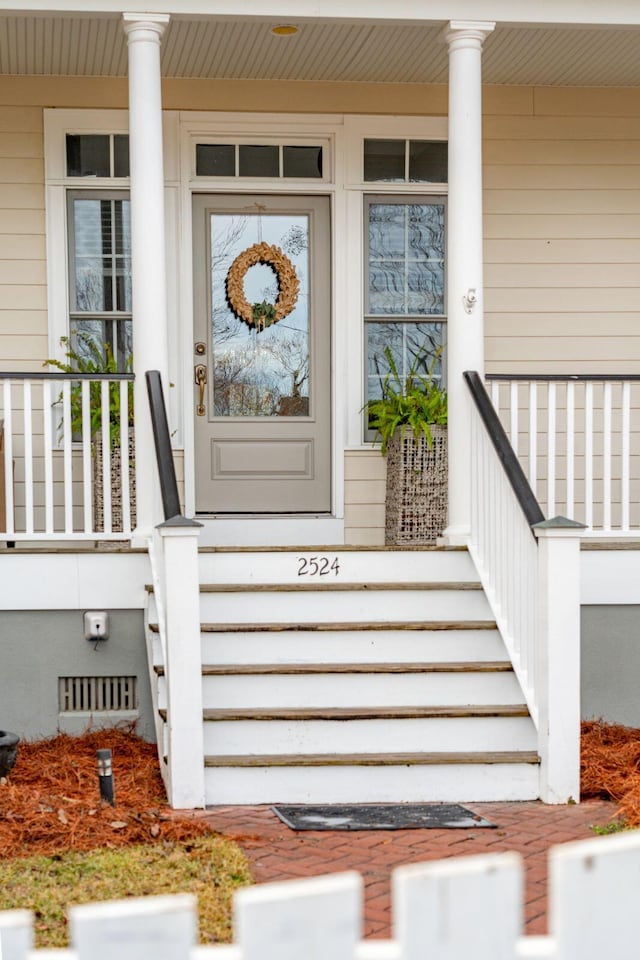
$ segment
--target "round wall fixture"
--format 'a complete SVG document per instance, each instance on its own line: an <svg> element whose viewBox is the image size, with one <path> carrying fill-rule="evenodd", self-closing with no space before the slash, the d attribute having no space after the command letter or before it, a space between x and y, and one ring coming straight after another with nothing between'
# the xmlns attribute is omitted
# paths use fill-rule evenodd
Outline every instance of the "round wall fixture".
<svg viewBox="0 0 640 960"><path fill-rule="evenodd" d="M271 29L271 33L276 36L285 37L293 36L299 32L299 28L297 26L290 24L275 25Z"/></svg>

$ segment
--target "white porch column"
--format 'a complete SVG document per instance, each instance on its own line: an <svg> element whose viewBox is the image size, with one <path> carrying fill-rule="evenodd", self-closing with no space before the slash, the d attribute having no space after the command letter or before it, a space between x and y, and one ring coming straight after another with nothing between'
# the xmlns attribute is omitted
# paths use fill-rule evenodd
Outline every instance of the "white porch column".
<svg viewBox="0 0 640 960"><path fill-rule="evenodd" d="M164 182L160 58L160 41L169 19L169 15L124 13L123 23L128 45L130 184L131 206L133 357L135 375L134 404L136 450L137 527L136 539L148 538L158 517L153 510L159 502L158 478L144 373L154 368L161 372L165 394L168 389L168 362L164 208Z"/></svg>
<svg viewBox="0 0 640 960"><path fill-rule="evenodd" d="M445 35L449 48L449 184L447 262L448 331L447 336L447 384L449 405L448 454L449 461L448 524L444 537L451 544L466 544L470 531L470 397L462 375L465 370L474 370L484 376L483 271L482 230L482 155L481 52L484 39L494 28L495 23L481 22L451 21Z"/></svg>

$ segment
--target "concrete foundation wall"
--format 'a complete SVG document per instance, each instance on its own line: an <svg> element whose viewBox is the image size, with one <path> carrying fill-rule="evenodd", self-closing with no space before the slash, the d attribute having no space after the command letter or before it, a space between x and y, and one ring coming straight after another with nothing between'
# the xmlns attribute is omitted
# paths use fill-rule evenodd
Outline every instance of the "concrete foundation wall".
<svg viewBox="0 0 640 960"><path fill-rule="evenodd" d="M87 729L135 721L136 731L148 740L155 739L146 654L142 610L110 610L110 638L97 644L83 639L83 610L59 611L9 611L0 613L0 728L11 730L21 737L33 739L53 735L59 731L75 734ZM137 677L137 702L131 711L59 712L59 677L103 677Z"/></svg>
<svg viewBox="0 0 640 960"><path fill-rule="evenodd" d="M634 727L640 727L640 605L608 605L582 606L582 715L584 719L600 718Z"/></svg>

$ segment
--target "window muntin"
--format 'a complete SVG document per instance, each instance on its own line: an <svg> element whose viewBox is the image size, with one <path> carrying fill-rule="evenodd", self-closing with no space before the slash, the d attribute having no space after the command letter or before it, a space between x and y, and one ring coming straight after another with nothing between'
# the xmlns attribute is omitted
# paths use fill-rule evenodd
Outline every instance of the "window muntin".
<svg viewBox="0 0 640 960"><path fill-rule="evenodd" d="M195 172L197 177L223 177L265 179L322 179L324 175L324 146L320 144L292 144L286 143L272 144L232 143L195 143Z"/></svg>
<svg viewBox="0 0 640 960"><path fill-rule="evenodd" d="M89 353L87 338L98 344L108 344L117 360L119 370L124 371L131 358L132 344L131 240L130 203L126 193L109 191L68 191L68 212L69 297L70 301L69 328L72 344L80 355Z"/></svg>
<svg viewBox="0 0 640 960"><path fill-rule="evenodd" d="M381 397L385 377L392 373L387 353L388 348L399 377L404 380L410 370L424 376L429 370L437 380L443 377L442 353L445 329L445 200L441 197L381 196L365 198L365 287L366 401ZM368 430L368 439L374 438Z"/></svg>
<svg viewBox="0 0 640 960"><path fill-rule="evenodd" d="M365 138L364 143L364 182L417 183L446 183L448 179L448 144L444 141L437 141L394 139L373 139Z"/></svg>

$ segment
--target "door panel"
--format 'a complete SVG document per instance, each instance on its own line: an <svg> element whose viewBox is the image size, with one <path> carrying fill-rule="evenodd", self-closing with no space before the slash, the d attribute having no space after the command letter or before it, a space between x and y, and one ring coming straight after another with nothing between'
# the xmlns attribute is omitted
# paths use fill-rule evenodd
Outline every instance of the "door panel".
<svg viewBox="0 0 640 960"><path fill-rule="evenodd" d="M252 196L194 197L194 269L195 273L194 400L196 452L196 506L199 513L263 513L326 512L330 510L330 317L329 198Z"/></svg>

